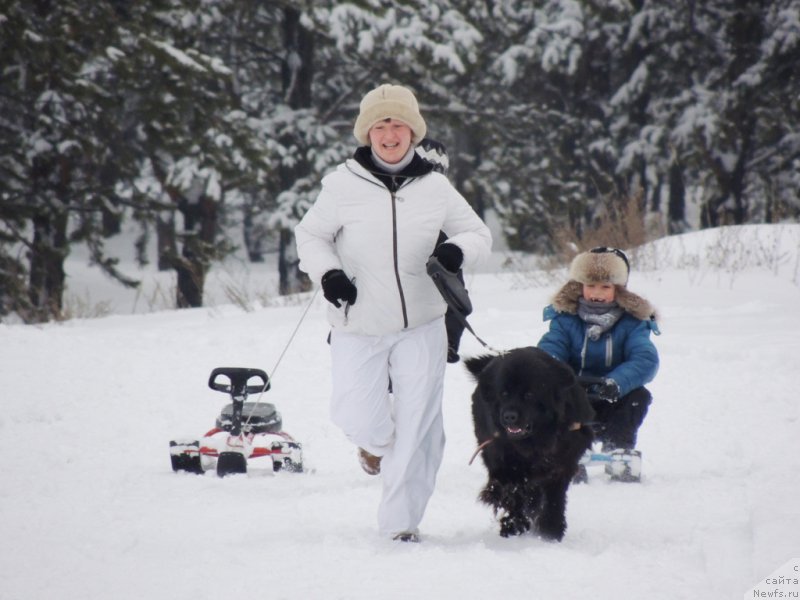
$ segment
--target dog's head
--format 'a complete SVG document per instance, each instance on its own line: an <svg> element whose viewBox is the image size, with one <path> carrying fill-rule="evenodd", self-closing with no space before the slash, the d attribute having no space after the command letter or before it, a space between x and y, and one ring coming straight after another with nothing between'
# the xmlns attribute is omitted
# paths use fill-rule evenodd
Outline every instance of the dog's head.
<svg viewBox="0 0 800 600"><path fill-rule="evenodd" d="M473 412L477 425L481 423L486 434L499 435L510 440L520 440L528 438L544 439L567 429L574 423L581 423L591 420L594 414L583 389L577 382L572 370L566 365L536 347L514 349L498 356L485 355L467 359L464 364L477 381L477 387L473 396Z"/></svg>

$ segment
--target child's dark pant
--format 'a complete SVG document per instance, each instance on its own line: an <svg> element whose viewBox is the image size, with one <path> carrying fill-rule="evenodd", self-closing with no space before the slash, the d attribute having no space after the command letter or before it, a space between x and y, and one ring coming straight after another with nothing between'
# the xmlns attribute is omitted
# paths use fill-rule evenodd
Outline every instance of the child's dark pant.
<svg viewBox="0 0 800 600"><path fill-rule="evenodd" d="M618 448L631 449L635 448L638 430L645 418L652 399L650 392L644 386L634 390L614 403L604 402L594 402L593 406L596 412L596 433L597 439L603 442L604 449L608 450Z"/></svg>

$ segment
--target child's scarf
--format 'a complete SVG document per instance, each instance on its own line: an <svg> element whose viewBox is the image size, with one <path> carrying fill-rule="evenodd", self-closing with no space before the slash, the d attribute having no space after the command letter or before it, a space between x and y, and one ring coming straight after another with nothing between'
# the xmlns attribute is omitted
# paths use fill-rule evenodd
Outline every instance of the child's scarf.
<svg viewBox="0 0 800 600"><path fill-rule="evenodd" d="M592 302L580 297L578 301L577 315L588 324L587 330L587 334L591 340L596 341L604 333L614 326L624 313L624 310L618 306L616 302L607 303L603 302Z"/></svg>

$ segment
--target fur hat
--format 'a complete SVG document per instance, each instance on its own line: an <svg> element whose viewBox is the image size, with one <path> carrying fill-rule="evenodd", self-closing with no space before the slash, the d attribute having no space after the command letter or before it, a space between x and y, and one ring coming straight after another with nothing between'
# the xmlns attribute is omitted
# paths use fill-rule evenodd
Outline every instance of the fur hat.
<svg viewBox="0 0 800 600"><path fill-rule="evenodd" d="M369 145L369 139L368 132L375 123L390 118L401 121L408 125L412 132L412 143L416 144L424 138L427 130L426 124L419 111L417 99L411 91L403 86L387 84L382 84L365 95L360 104L360 111L354 126L354 134L360 145Z"/></svg>
<svg viewBox="0 0 800 600"><path fill-rule="evenodd" d="M622 251L614 248L598 247L577 255L571 263L569 271L569 278L582 284L595 283L609 283L621 286L626 286L630 270L628 259Z"/></svg>
<svg viewBox="0 0 800 600"><path fill-rule="evenodd" d="M616 286L615 300L621 308L639 320L650 320L655 321L659 318L655 307L647 300L622 286ZM576 314L578 309L579 299L583 294L583 286L579 281L571 280L564 285L555 295L552 300L552 305L558 312Z"/></svg>
<svg viewBox="0 0 800 600"><path fill-rule="evenodd" d="M583 283L611 283L615 285L615 300L621 308L638 319L655 321L659 318L656 309L649 301L630 291L626 287L630 271L629 263L626 255L620 249L604 247L596 247L575 257L570 265L568 282L557 292L552 301L553 307L559 312L577 314L579 299L583 294Z"/></svg>

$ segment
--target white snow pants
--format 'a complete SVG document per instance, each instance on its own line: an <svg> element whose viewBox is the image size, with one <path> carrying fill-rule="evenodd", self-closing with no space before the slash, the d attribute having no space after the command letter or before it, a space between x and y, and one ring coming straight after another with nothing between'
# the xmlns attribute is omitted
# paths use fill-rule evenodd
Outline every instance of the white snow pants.
<svg viewBox="0 0 800 600"><path fill-rule="evenodd" d="M332 371L331 418L354 444L377 456L381 456L382 497L378 512L378 526L381 534L392 536L401 532L416 532L434 488L436 476L442 460L445 441L442 412L443 381L446 363L447 343L444 319L439 318L429 323L410 330L379 336L369 336L333 330L331 337ZM388 388L391 379L392 395Z"/></svg>

